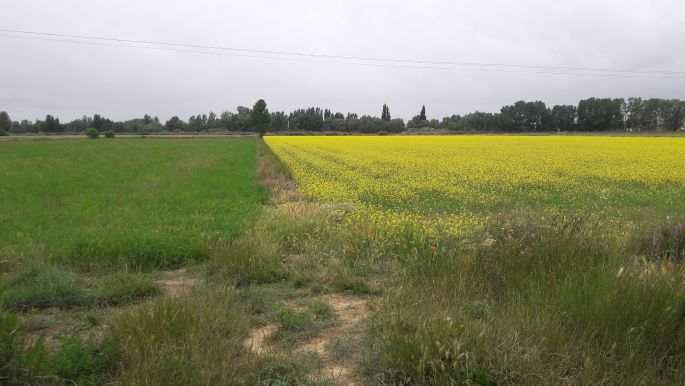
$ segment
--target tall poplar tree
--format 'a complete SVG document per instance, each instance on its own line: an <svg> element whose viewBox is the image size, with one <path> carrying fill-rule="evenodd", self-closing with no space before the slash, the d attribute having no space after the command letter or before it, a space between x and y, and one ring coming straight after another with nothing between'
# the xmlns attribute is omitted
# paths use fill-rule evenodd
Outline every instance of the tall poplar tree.
<svg viewBox="0 0 685 386"><path fill-rule="evenodd" d="M386 103L385 105L384 103L382 110L382 114L381 116L382 120L386 121L390 121L391 119L389 108Z"/></svg>
<svg viewBox="0 0 685 386"><path fill-rule="evenodd" d="M251 114L251 121L252 125L256 128L258 132L260 137L263 137L265 133L270 121L270 116L267 107L266 103L263 99L259 99L254 105Z"/></svg>

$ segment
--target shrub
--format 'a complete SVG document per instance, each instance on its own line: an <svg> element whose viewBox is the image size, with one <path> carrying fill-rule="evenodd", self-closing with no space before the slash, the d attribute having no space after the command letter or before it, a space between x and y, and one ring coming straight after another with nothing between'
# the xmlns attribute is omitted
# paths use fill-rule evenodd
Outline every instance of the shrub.
<svg viewBox="0 0 685 386"><path fill-rule="evenodd" d="M0 130L0 136L7 136L9 135L6 131L2 130Z"/></svg>
<svg viewBox="0 0 685 386"><path fill-rule="evenodd" d="M107 133L106 131L104 135L105 137L106 138L113 138L115 137L115 133L111 131L107 131Z"/></svg>
<svg viewBox="0 0 685 386"><path fill-rule="evenodd" d="M97 129L93 128L89 128L85 130L84 133L87 137L91 139L95 139L99 138L100 133L99 132Z"/></svg>

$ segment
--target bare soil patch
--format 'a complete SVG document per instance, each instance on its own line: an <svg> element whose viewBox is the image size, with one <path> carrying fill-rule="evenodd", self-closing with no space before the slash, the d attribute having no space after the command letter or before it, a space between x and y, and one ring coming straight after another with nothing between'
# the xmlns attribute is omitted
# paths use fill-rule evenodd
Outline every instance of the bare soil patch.
<svg viewBox="0 0 685 386"><path fill-rule="evenodd" d="M355 365L359 352L355 350L342 354L332 352L335 342L345 341L357 347L362 347L358 344L361 338L358 325L369 312L366 299L346 295L334 294L323 298L333 308L338 318L338 322L335 326L325 330L312 339L304 343L298 348L302 351L309 351L317 353L322 362L321 377L329 378L340 384L347 385L354 385L359 383L355 369Z"/></svg>
<svg viewBox="0 0 685 386"><path fill-rule="evenodd" d="M269 352L271 350L271 346L267 342L268 337L278 329L277 324L269 324L250 330L246 338L242 342L242 347L258 355L262 355Z"/></svg>
<svg viewBox="0 0 685 386"><path fill-rule="evenodd" d="M187 269L186 268L170 271L163 272L164 277L156 281L157 283L165 294L171 297L177 297L193 288L200 280L198 277L188 274Z"/></svg>

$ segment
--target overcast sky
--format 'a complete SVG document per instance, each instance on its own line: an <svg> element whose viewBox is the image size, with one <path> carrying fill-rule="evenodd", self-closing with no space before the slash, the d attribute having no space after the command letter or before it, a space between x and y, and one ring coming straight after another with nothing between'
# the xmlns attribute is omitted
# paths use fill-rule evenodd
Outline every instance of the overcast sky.
<svg viewBox="0 0 685 386"><path fill-rule="evenodd" d="M0 0L0 29L10 29L267 50L426 60L685 71L685 1L606 0L428 1L319 0L289 1L263 0L237 1L202 0L186 1L164 0ZM425 103L429 119L474 111L498 111L501 106L519 100L542 100L549 104L576 104L580 98L635 96L685 99L685 79L626 78L381 67L289 61L19 39L0 37L0 110L7 110L14 120L42 118L49 112L64 121L96 112L117 120L152 114L164 120L174 114L186 119L192 114L233 109L239 105L251 106L257 98L265 98L271 111L310 106L327 107L334 111L380 115L382 103L388 103L393 117L411 118Z"/></svg>

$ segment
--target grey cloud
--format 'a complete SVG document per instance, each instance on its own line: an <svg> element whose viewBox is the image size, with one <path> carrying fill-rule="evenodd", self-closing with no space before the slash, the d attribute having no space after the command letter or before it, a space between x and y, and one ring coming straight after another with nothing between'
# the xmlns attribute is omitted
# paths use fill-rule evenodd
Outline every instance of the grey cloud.
<svg viewBox="0 0 685 386"><path fill-rule="evenodd" d="M315 1L219 1L49 0L2 1L0 28L17 29L213 45L359 56L593 67L685 70L685 29L682 25L685 3L677 1L597 0L561 1L524 0L516 1ZM151 114L165 119L174 114L183 117L211 110L218 112L265 97L271 110L291 110L298 107L321 106L337 111L379 115L382 103L388 103L394 116L410 118L425 104L430 117L437 118L455 113L498 110L500 106L521 99L541 99L549 104L577 102L580 98L592 96L640 96L684 99L685 79L642 79L396 68L294 62L113 47L87 46L52 42L0 38L0 110L7 110L14 119L34 119L52 112L64 121L97 112L118 120Z"/></svg>

